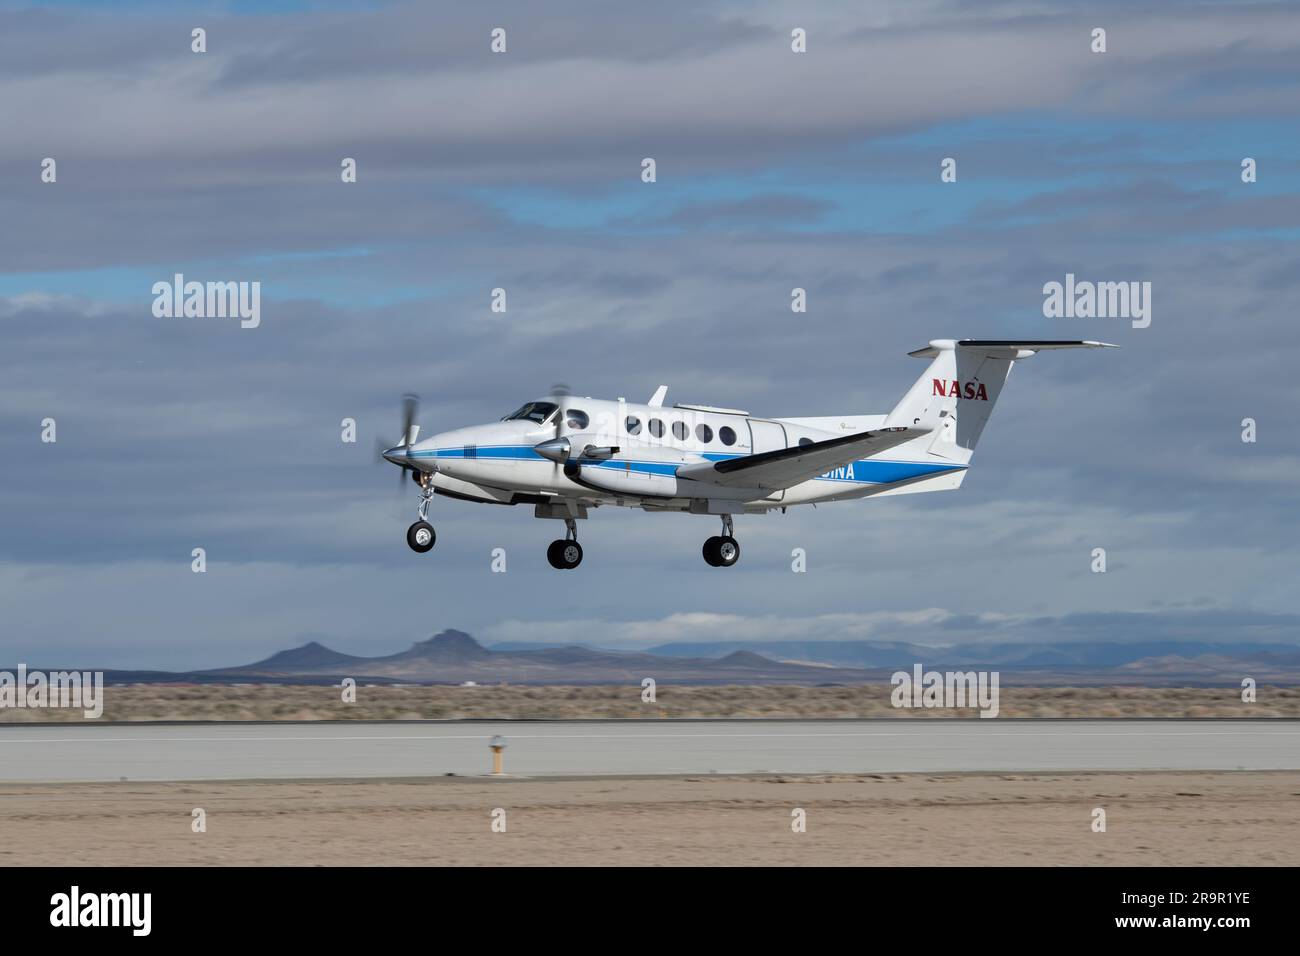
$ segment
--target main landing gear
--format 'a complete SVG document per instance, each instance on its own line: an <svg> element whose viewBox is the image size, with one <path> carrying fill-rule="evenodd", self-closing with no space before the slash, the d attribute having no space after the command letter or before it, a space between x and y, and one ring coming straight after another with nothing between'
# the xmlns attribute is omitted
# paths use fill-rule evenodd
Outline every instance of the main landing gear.
<svg viewBox="0 0 1300 956"><path fill-rule="evenodd" d="M407 543L412 550L418 553L426 553L432 549L436 541L436 534L432 525L427 522L427 513L434 491L431 478L427 476L421 476L420 482L421 492L421 498L418 507L418 520L407 529Z"/></svg>
<svg viewBox="0 0 1300 956"><path fill-rule="evenodd" d="M711 567L730 567L736 564L740 555L740 547L733 535L732 515L722 515L721 519L723 527L723 536L711 536L705 541L702 551L704 559Z"/></svg>
<svg viewBox="0 0 1300 956"><path fill-rule="evenodd" d="M583 551L577 540L576 531L576 521L572 518L565 518L566 537L562 539L557 539L550 544L547 551L547 558L552 567L558 569L574 569L582 562Z"/></svg>

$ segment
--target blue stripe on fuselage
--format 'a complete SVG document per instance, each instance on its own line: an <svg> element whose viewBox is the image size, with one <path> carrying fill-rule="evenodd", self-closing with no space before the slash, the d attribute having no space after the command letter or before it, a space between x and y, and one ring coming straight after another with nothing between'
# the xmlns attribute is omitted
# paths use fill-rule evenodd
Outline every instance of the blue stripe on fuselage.
<svg viewBox="0 0 1300 956"><path fill-rule="evenodd" d="M820 475L815 480L879 484L891 483L950 471L961 470L966 466L868 459L858 460ZM477 446L468 456L464 447L447 448L408 452L408 457L427 458L546 461L529 446L506 445L502 446ZM672 463L616 459L602 460L578 459L584 465L635 471L640 473L672 476L680 465ZM701 456L710 461L722 461L746 456L735 454L706 453Z"/></svg>

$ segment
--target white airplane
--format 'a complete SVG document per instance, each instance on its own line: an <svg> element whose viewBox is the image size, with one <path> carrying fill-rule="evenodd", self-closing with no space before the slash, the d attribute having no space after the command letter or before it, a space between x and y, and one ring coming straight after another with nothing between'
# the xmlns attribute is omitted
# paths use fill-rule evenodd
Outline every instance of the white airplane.
<svg viewBox="0 0 1300 956"><path fill-rule="evenodd" d="M417 520L407 531L408 546L421 554L433 548L437 536L426 518L434 494L481 503L534 505L537 518L563 519L567 535L548 546L548 562L557 569L575 569L583 560L575 523L602 504L639 508L649 512L683 512L721 517L722 534L705 540L702 556L713 567L731 567L741 556L731 520L735 514L760 514L791 506L886 495L951 490L960 487L974 449L1014 363L1045 349L1117 347L1095 341L936 340L909 355L933 360L889 414L765 419L741 410L689 404L663 405L668 386L661 386L645 404L576 397L563 393L528 402L499 422L456 429L419 441L415 396L405 397L403 441L380 454L410 473L421 489Z"/></svg>

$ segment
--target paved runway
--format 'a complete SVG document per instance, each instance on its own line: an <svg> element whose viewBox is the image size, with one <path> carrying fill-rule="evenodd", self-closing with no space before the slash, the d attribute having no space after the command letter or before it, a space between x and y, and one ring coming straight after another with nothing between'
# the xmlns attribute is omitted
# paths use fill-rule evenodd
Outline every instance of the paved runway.
<svg viewBox="0 0 1300 956"><path fill-rule="evenodd" d="M1113 770L1237 770L1300 769L1300 721L1050 721L909 719L849 721L659 721L202 724L74 724L50 726L0 725L0 781L65 781L368 777L482 774L490 770L489 738L498 734L506 738L505 769L514 776L644 774Z"/></svg>

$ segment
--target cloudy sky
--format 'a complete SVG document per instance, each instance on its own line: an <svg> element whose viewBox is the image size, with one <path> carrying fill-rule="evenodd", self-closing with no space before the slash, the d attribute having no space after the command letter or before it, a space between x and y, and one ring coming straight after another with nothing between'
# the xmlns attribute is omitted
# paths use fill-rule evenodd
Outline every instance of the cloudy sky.
<svg viewBox="0 0 1300 956"><path fill-rule="evenodd" d="M1297 475L1300 471L1300 18L1290 4L1035 3L519 2L484 4L67 4L0 6L0 659L72 666L202 667L246 661L313 638L350 653L391 653L448 626L491 640L569 640L628 648L683 638L869 638L931 641L1199 638L1297 642L1300 629ZM717 519L603 508L579 528L587 557L578 573L553 572L543 553L560 526L515 509L436 500L437 548L417 556L403 543L417 495L373 456L375 439L397 435L401 392L420 393L424 433L493 420L564 381L580 394L643 400L665 382L672 400L742 407L769 416L886 412L924 367L904 354L935 337L1108 339L1121 351L1043 354L1015 369L960 492L838 504L736 521L745 557L728 572L705 567L699 549ZM262 323L153 317L151 286L180 272L190 279L260 281ZM1042 285L1069 274L1098 281L1150 281L1153 322L1044 318ZM808 313L790 312L791 288L807 289ZM355 445L339 441L343 417L360 423ZM942 158L957 159L958 182L940 183ZM489 311L492 288L507 289L507 313ZM791 573L791 549L806 549L808 573ZM1090 573L1095 547L1107 549L1108 573ZM807 30L807 53L791 53L791 29ZM358 182L341 182L342 158L357 159ZM492 549L506 548L508 572L490 572ZM656 158L658 182L641 182L642 158ZM191 573L193 548L206 548L208 572ZM207 53L191 52L192 28L207 30ZM507 53L489 51L494 27L506 29ZM42 419L56 419L57 443L41 442ZM1244 417L1257 420L1258 441L1241 442ZM1244 157L1257 161L1258 182L1242 183ZM1105 54L1090 52L1095 27L1107 30ZM40 181L44 158L56 159L57 182Z"/></svg>

